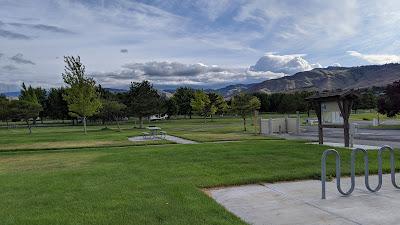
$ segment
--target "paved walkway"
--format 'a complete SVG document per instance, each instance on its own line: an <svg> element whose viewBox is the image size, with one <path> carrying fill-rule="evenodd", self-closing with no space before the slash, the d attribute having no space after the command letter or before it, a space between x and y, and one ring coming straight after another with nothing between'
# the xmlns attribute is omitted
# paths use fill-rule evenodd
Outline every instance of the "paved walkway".
<svg viewBox="0 0 400 225"><path fill-rule="evenodd" d="M327 200L321 200L321 184L318 180L278 183L272 184L268 183L210 190L208 192L215 200L230 211L250 224L255 224L264 225L268 224L275 225L286 225L297 224L295 225L327 224L334 225L339 224L388 225L399 224L400 218L399 208L400 198L400 190L394 188L391 183L390 179L390 175L384 175L382 188L379 192L373 193L367 191L364 184L364 177L357 177L356 182L356 188L350 197L344 197L339 194L336 189L336 185L334 181L327 183ZM346 192L350 183L349 178L344 178L342 182L343 188ZM370 176L371 187L374 187L377 182L377 176Z"/></svg>
<svg viewBox="0 0 400 225"><path fill-rule="evenodd" d="M198 144L198 142L193 141L189 140L174 136L170 135L166 135L165 137L165 141L166 140L180 144ZM162 140L162 139L158 137L156 138L143 138L143 136L138 136L134 137L128 138L129 141L137 142L141 141L158 140Z"/></svg>
<svg viewBox="0 0 400 225"><path fill-rule="evenodd" d="M365 145L355 144L354 144L352 148L351 146L352 150L354 148L361 148L367 150L377 150L381 148L382 146ZM344 143L327 142L324 142L324 145L333 147L334 148L338 147L343 148L344 148ZM313 144L317 145L320 143L318 142L312 142L307 144Z"/></svg>

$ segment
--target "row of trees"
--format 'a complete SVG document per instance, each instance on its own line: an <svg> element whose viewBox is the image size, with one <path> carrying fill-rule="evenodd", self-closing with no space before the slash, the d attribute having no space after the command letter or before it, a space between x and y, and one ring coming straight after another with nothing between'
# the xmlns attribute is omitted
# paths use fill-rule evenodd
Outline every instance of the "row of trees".
<svg viewBox="0 0 400 225"><path fill-rule="evenodd" d="M235 113L243 118L244 131L246 128L246 117L252 114L255 119L257 110L282 113L307 112L313 107L305 99L313 93L309 92L285 93L268 94L262 93L247 94L241 93L227 101L220 95L216 93L208 93L202 90L196 90L186 87L178 88L171 99L160 93L147 81L132 83L128 92L116 94L104 89L93 80L85 75L85 67L81 62L79 57L64 57L66 65L62 77L67 87L53 88L48 91L39 87L35 88L23 84L19 100L8 101L5 97L0 98L0 119L4 121L15 120L25 120L31 133L31 122L36 124L36 118L66 119L77 118L83 123L86 134L87 118L96 119L101 119L105 124L109 121L116 121L119 128L119 122L123 117L134 116L139 119L139 126L142 127L144 118L157 114L165 114L169 116L180 115L191 118L194 113L204 118L204 122L215 115L222 115L228 112ZM379 110L390 115L398 113L396 100L400 99L397 93L400 85L398 82L387 88L385 98L379 100ZM364 90L359 100L355 102L353 109L377 108L377 97L373 90Z"/></svg>

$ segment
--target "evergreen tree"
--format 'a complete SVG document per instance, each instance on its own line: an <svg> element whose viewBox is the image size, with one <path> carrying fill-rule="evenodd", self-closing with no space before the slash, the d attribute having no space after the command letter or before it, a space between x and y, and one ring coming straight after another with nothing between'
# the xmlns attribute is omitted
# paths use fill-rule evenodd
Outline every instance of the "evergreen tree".
<svg viewBox="0 0 400 225"><path fill-rule="evenodd" d="M185 115L185 118L188 114L189 115L191 119L192 111L191 102L194 97L194 90L188 87L181 87L177 89L173 96L178 106L180 116L181 115Z"/></svg>
<svg viewBox="0 0 400 225"><path fill-rule="evenodd" d="M68 119L69 115L68 104L63 97L65 93L65 89L61 87L62 88L50 88L48 96L46 102L44 111L45 111L46 116L50 117L52 119L62 119L60 120Z"/></svg>
<svg viewBox="0 0 400 225"><path fill-rule="evenodd" d="M216 114L222 115L223 114L228 111L228 106L226 102L222 96L216 93L212 92L207 94L210 100L210 104L216 107ZM214 114L211 114L211 119L213 115Z"/></svg>
<svg viewBox="0 0 400 225"><path fill-rule="evenodd" d="M171 98L166 100L166 114L168 115L168 119L178 114L179 110L178 106L176 102L175 98Z"/></svg>
<svg viewBox="0 0 400 225"><path fill-rule="evenodd" d="M392 117L400 113L400 81L397 81L392 84L388 85L385 90L385 94L379 98L378 105L378 112L382 114L386 114L388 117Z"/></svg>
<svg viewBox="0 0 400 225"><path fill-rule="evenodd" d="M148 81L144 81L140 83L133 82L127 95L128 99L127 104L129 112L135 116L139 118L140 128L143 128L143 118L148 117L157 113L158 113L158 107L160 103L160 96L157 91Z"/></svg>
<svg viewBox="0 0 400 225"><path fill-rule="evenodd" d="M9 119L10 119L12 114L10 108L10 102L4 95L0 95L0 121L5 121L7 124L7 128L9 127L8 124Z"/></svg>

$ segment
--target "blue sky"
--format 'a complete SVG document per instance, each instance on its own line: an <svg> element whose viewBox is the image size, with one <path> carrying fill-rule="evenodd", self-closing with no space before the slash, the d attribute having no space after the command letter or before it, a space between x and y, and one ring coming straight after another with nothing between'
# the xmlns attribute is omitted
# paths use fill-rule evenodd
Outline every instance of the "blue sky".
<svg viewBox="0 0 400 225"><path fill-rule="evenodd" d="M132 1L127 0L57 1L0 0L0 83L14 87L22 82L49 87L62 85L61 74L63 70L63 55L80 55L90 75L105 86L114 87L127 87L130 82L146 79L161 87L172 87L182 85L188 85L204 87L221 87L228 84L257 82L275 78L318 67L325 67L334 65L351 66L374 64L381 64L400 61L400 2L395 0L375 1L338 0L334 1L308 0L256 0L252 1L236 0L219 0L180 1L176 0Z"/></svg>

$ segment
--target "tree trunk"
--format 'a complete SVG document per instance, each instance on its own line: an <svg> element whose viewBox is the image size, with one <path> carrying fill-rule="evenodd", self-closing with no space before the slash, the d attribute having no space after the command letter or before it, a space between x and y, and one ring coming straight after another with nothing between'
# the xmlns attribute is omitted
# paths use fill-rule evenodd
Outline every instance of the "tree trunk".
<svg viewBox="0 0 400 225"><path fill-rule="evenodd" d="M143 127L143 117L141 116L139 116L139 128L142 129Z"/></svg>
<svg viewBox="0 0 400 225"><path fill-rule="evenodd" d="M121 132L121 130L119 122L118 117L115 118L119 132Z"/></svg>
<svg viewBox="0 0 400 225"><path fill-rule="evenodd" d="M87 134L86 121L86 117L83 117L84 130L85 136Z"/></svg>
<svg viewBox="0 0 400 225"><path fill-rule="evenodd" d="M254 129L254 133L257 134L257 119L256 110L254 110L254 116L253 121Z"/></svg>
<svg viewBox="0 0 400 225"><path fill-rule="evenodd" d="M206 124L206 116L204 116L204 124Z"/></svg>
<svg viewBox="0 0 400 225"><path fill-rule="evenodd" d="M247 131L246 126L246 119L247 118L243 117L243 121L244 131Z"/></svg>
<svg viewBox="0 0 400 225"><path fill-rule="evenodd" d="M27 127L28 125L29 134L32 134L31 126L28 119L27 121L26 119Z"/></svg>
<svg viewBox="0 0 400 225"><path fill-rule="evenodd" d="M7 119L6 118L6 124L8 130L9 128L9 123Z"/></svg>

